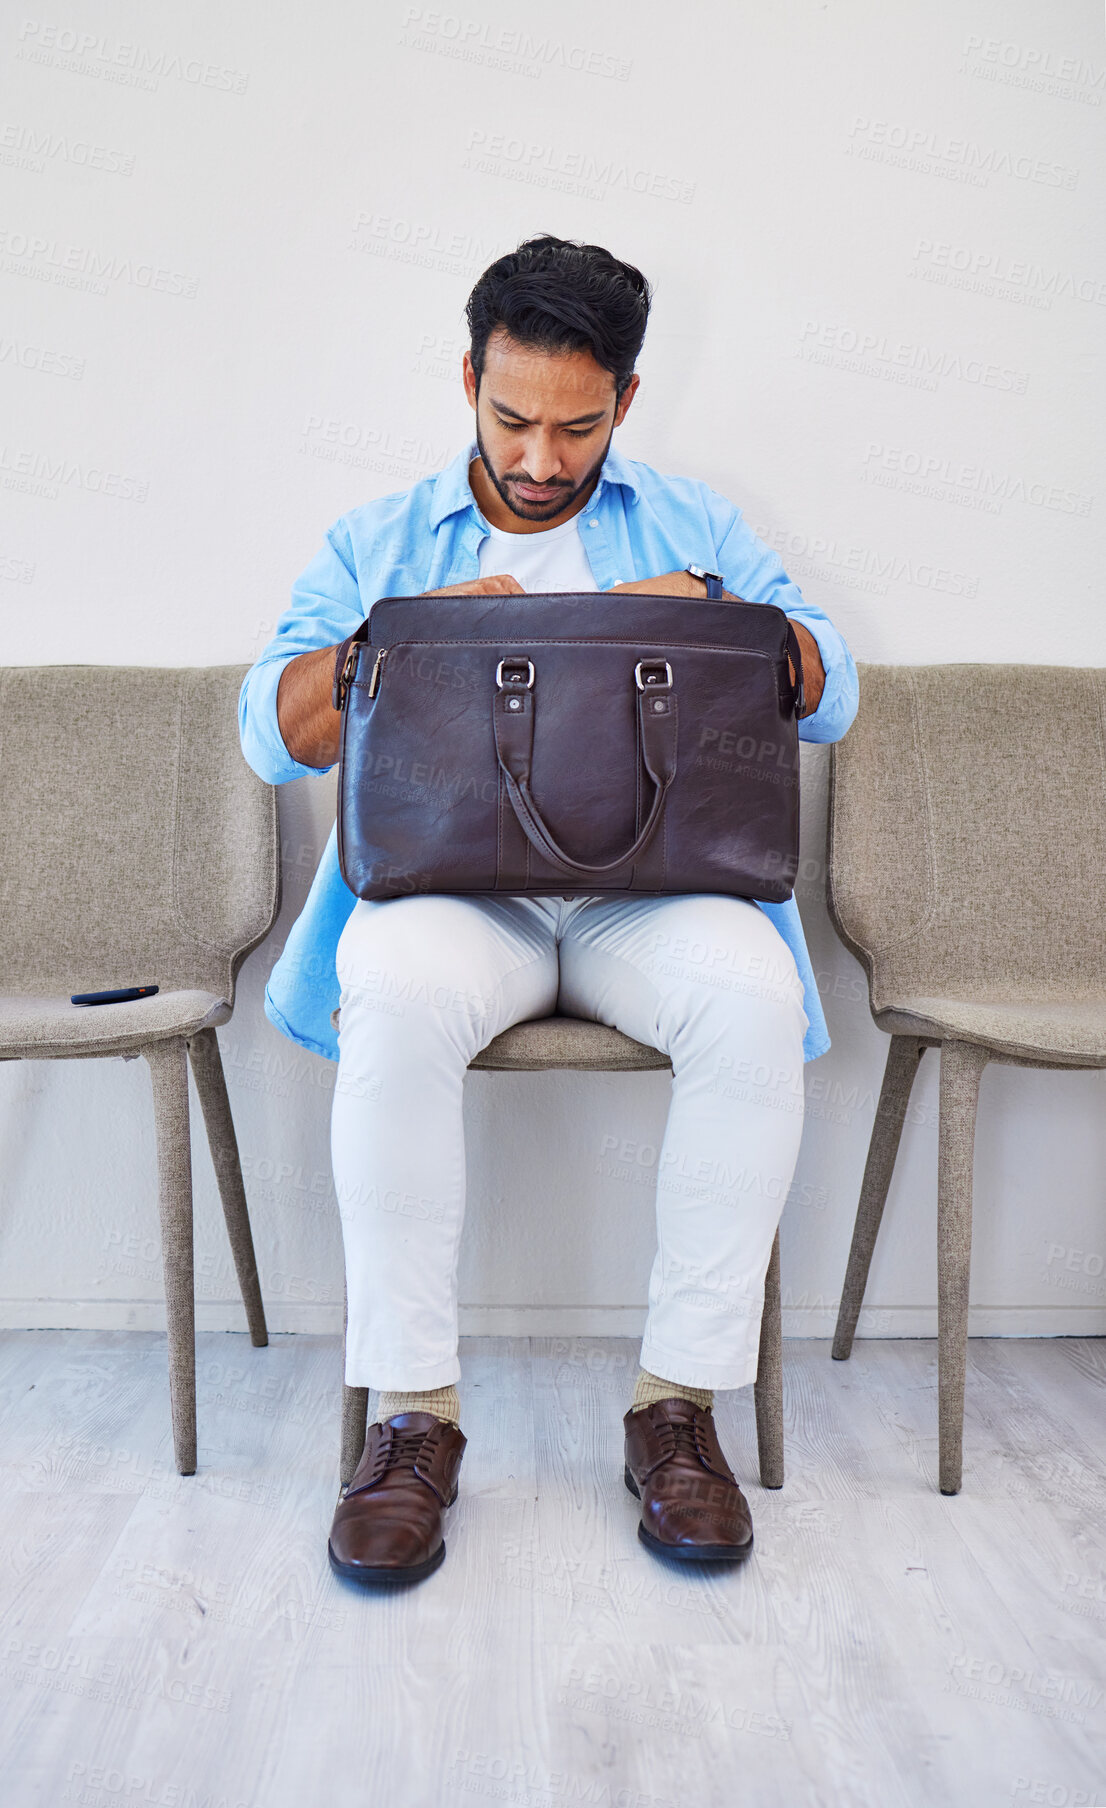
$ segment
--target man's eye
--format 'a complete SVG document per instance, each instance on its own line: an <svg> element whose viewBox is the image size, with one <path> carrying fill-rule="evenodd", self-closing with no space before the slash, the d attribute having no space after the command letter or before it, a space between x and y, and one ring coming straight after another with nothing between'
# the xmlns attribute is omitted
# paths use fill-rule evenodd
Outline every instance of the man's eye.
<svg viewBox="0 0 1106 1808"><path fill-rule="evenodd" d="M527 423L510 422L503 420L499 417L495 417L497 426L503 430L514 432L523 431ZM565 428L566 433L571 437L589 437L595 430L594 426L581 429Z"/></svg>

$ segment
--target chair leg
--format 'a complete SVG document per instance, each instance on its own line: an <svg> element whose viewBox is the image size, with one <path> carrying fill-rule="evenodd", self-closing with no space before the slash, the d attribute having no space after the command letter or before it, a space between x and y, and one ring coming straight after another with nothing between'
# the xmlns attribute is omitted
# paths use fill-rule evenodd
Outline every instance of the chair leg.
<svg viewBox="0 0 1106 1808"><path fill-rule="evenodd" d="M157 1142L158 1192L167 1319L170 1395L176 1467L183 1476L193 1474L197 1467L193 1228L192 1215L192 1187L186 1045L183 1037L151 1043L143 1051L150 1068Z"/></svg>
<svg viewBox="0 0 1106 1808"><path fill-rule="evenodd" d="M364 1451L367 1425L369 1389L343 1385L342 1433L341 1437L340 1480L343 1486L350 1480L358 1465Z"/></svg>
<svg viewBox="0 0 1106 1808"><path fill-rule="evenodd" d="M189 1052L221 1198L226 1226L253 1346L267 1346L268 1336L237 1142L215 1027L208 1027L189 1039Z"/></svg>
<svg viewBox="0 0 1106 1808"><path fill-rule="evenodd" d="M988 1050L970 1043L950 1039L941 1046L938 1194L938 1328L939 1408L939 1483L941 1494L955 1495L961 1488L964 1403L970 1285L974 1137L980 1079L989 1057Z"/></svg>
<svg viewBox="0 0 1106 1808"><path fill-rule="evenodd" d="M843 1361L849 1357L866 1288L873 1253L898 1152L905 1115L924 1045L913 1036L893 1035L891 1039L880 1096L869 1147L832 1348L832 1358Z"/></svg>
<svg viewBox="0 0 1106 1808"><path fill-rule="evenodd" d="M770 1489L782 1488L784 1480L784 1463L780 1262L779 1234L777 1229L766 1275L757 1375L754 1387L754 1400L761 1486Z"/></svg>
<svg viewBox="0 0 1106 1808"><path fill-rule="evenodd" d="M344 1304L342 1352L343 1393L342 1408L340 1462L340 1482L342 1486L349 1482L359 1463L364 1450L367 1426L368 1388L345 1385L344 1381L347 1309Z"/></svg>

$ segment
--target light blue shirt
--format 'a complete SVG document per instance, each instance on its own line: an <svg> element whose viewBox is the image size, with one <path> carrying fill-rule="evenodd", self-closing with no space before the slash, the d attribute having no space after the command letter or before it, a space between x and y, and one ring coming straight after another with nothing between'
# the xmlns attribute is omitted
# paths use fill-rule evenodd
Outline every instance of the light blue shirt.
<svg viewBox="0 0 1106 1808"><path fill-rule="evenodd" d="M267 782L278 784L318 771L291 758L278 729L276 701L280 674L292 657L340 642L358 626L381 596L416 594L477 578L480 545L490 531L469 487L468 468L478 449L472 444L446 468L409 489L368 502L341 516L327 532L323 547L296 582L274 636L245 677L239 700L240 738L247 762ZM820 608L805 600L774 553L747 527L740 510L700 480L662 475L642 463L624 458L611 446L591 498L576 519L598 590L697 564L721 573L726 589L748 601L773 603L808 627L818 644L827 679L818 709L797 725L801 740L826 743L842 738L858 710L856 664L843 639ZM277 1028L301 1046L336 1061L339 1041L329 1018L341 999L335 964L337 943L357 899L341 877L334 826L305 904L271 973L265 996L265 1013ZM760 903L795 956L809 1022L803 1050L807 1062L828 1050L830 1042L795 898L781 904Z"/></svg>

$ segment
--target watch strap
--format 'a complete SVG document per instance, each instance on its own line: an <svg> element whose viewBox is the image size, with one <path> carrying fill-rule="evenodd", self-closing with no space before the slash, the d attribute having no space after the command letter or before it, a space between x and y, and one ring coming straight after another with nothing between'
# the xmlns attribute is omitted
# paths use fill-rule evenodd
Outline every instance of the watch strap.
<svg viewBox="0 0 1106 1808"><path fill-rule="evenodd" d="M685 568L689 575L702 579L706 585L706 592L708 600L722 600L724 588L723 580L720 574L694 564L688 564Z"/></svg>

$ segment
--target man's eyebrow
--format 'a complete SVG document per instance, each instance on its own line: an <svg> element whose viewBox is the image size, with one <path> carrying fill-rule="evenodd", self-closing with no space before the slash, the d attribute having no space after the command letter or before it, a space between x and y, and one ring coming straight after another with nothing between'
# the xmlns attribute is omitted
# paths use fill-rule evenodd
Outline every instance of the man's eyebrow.
<svg viewBox="0 0 1106 1808"><path fill-rule="evenodd" d="M604 418L608 410L604 408L557 423L563 426L577 426L594 423ZM490 400L492 406L497 412L510 417L523 424L535 424L505 403L496 400L493 396Z"/></svg>

